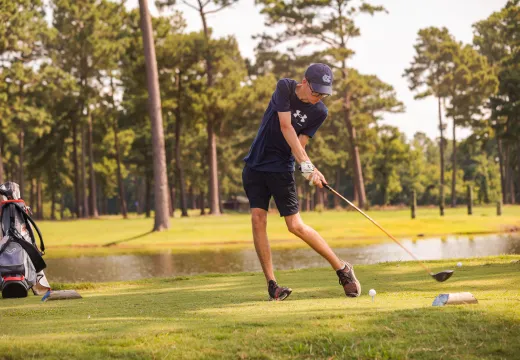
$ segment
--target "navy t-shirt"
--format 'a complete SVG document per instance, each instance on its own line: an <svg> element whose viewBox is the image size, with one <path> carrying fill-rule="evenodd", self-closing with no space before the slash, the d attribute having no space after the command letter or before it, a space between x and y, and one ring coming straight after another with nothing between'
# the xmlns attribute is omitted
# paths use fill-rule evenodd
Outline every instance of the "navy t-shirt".
<svg viewBox="0 0 520 360"><path fill-rule="evenodd" d="M253 142L248 155L243 159L250 168L258 171L275 172L279 172L294 171L294 158L289 145L286 141L281 130L278 112L291 112L292 125L298 135L302 134L312 137L327 117L328 109L321 101L313 105L313 104L302 102L297 96L295 92L297 82L290 79L282 79L278 81L276 89L265 112L258 132Z"/></svg>

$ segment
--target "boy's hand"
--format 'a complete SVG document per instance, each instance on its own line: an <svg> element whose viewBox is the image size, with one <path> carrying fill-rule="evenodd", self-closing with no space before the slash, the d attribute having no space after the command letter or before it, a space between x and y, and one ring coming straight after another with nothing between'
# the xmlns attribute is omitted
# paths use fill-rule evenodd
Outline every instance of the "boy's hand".
<svg viewBox="0 0 520 360"><path fill-rule="evenodd" d="M309 185L314 185L323 188L323 184L327 184L327 182L322 173L315 168L313 164L309 161L305 161L300 164L300 170L305 178L305 179L309 181Z"/></svg>
<svg viewBox="0 0 520 360"><path fill-rule="evenodd" d="M325 178L321 172L316 169L315 170L312 176L312 182L310 182L310 185L314 185L320 187L318 188L323 188L323 185L327 184L327 182Z"/></svg>

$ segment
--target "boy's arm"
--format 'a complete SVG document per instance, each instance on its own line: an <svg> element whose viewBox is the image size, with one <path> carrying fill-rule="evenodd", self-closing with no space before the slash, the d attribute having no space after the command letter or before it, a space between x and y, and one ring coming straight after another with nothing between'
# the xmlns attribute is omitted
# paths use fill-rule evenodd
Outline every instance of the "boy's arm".
<svg viewBox="0 0 520 360"><path fill-rule="evenodd" d="M314 167L305 151L305 147L308 142L309 138L307 135L302 135L298 136L291 123L291 112L278 112L281 130L284 137L291 149L293 155L302 168L301 170L303 175L313 184L319 186L320 188L327 183L323 175ZM305 167L312 167L312 171L305 171Z"/></svg>
<svg viewBox="0 0 520 360"><path fill-rule="evenodd" d="M305 150L305 148L309 140L309 136L308 136L304 134L300 134L298 136L299 141L301 145Z"/></svg>
<svg viewBox="0 0 520 360"><path fill-rule="evenodd" d="M291 112L278 112L279 119L280 123L280 127L283 135L286 141L289 145L294 156L298 164L306 161L310 161L308 156L305 151L304 147L300 141L296 132L291 123Z"/></svg>

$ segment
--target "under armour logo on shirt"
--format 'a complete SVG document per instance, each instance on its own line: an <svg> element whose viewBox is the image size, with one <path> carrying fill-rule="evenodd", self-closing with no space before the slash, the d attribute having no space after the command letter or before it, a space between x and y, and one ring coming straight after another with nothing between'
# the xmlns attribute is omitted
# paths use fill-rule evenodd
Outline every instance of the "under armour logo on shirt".
<svg viewBox="0 0 520 360"><path fill-rule="evenodd" d="M296 110L296 112L292 115L296 118L300 118L299 119L297 123L300 127L301 126L303 125L300 123L304 123L307 118L307 115L303 114L300 110Z"/></svg>

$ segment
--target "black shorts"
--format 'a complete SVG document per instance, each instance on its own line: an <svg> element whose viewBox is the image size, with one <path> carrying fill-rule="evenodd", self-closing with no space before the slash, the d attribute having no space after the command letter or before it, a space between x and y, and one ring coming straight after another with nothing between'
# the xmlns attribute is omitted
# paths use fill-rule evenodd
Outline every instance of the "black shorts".
<svg viewBox="0 0 520 360"><path fill-rule="evenodd" d="M268 211L271 196L273 196L277 207L281 216L286 216L293 215L299 212L299 206L294 176L294 172L269 172L257 171L245 166L242 175L243 185L250 204L250 208L260 208Z"/></svg>

